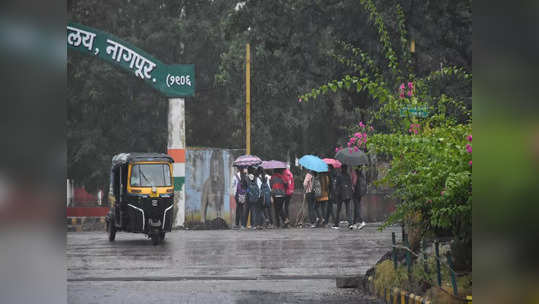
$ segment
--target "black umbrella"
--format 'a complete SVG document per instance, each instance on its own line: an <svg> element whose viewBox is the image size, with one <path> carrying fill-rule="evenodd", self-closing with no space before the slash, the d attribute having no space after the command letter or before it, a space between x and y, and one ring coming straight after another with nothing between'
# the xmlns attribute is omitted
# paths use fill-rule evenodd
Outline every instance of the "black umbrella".
<svg viewBox="0 0 539 304"><path fill-rule="evenodd" d="M366 154L362 150L358 150L356 151L352 148L346 148L341 150L336 153L335 158L344 164L351 166L365 165L369 163L369 160Z"/></svg>

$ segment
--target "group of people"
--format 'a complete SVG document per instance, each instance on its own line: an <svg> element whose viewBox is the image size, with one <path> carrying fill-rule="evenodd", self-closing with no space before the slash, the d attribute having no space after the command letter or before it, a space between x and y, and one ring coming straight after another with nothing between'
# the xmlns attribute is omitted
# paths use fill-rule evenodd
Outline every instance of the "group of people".
<svg viewBox="0 0 539 304"><path fill-rule="evenodd" d="M288 168L284 169L265 170L261 167L248 166L239 168L233 181L233 191L236 202L235 226L244 229L249 226L247 222L249 218L251 228L258 229L276 227L281 227L281 222L285 228L290 224L289 215L289 206L291 197L294 191L294 180L293 175ZM272 213L272 206L275 214L275 222Z"/></svg>
<svg viewBox="0 0 539 304"><path fill-rule="evenodd" d="M345 164L339 168L335 168L328 164L329 172L319 173L310 170L306 175L303 184L305 191L306 199L308 203L310 224L312 228L321 226L324 227L329 225L331 216L333 220L332 228L340 229L340 217L342 206L345 205L346 217L342 224L351 229L361 229L367 224L361 219L360 208L361 197L366 194L367 188L367 183L364 171L358 167L355 168L349 172L348 168ZM336 213L334 213L334 207L335 203L337 208Z"/></svg>
<svg viewBox="0 0 539 304"><path fill-rule="evenodd" d="M235 227L242 229L249 227L256 229L288 227L290 223L289 212L290 199L294 191L294 178L289 168L283 169L264 170L261 166L238 167L234 178L232 188L236 203L235 218ZM357 167L350 171L345 164L340 169L328 164L329 171L321 173L310 171L306 173L303 183L308 210L309 221L312 228L329 226L332 217L332 227L338 229L343 226L353 229L360 229L365 226L365 222L361 219L360 210L361 197L366 194L367 184L364 171ZM346 216L345 220L341 222L340 215L343 204L345 208ZM334 205L336 205L336 213L334 213Z"/></svg>

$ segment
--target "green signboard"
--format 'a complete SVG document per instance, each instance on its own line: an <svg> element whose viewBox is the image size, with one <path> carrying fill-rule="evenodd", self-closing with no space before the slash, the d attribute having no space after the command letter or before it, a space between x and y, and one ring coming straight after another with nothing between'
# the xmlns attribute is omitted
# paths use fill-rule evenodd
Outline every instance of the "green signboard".
<svg viewBox="0 0 539 304"><path fill-rule="evenodd" d="M427 117L428 113L427 108L426 106L418 106L420 107L414 106L407 106L400 109L400 116L403 117L412 116L419 117L423 117L421 118Z"/></svg>
<svg viewBox="0 0 539 304"><path fill-rule="evenodd" d="M194 65L190 64L186 65L168 65L164 64L138 48L107 33L82 25L74 23L69 23L67 27L67 47L98 57L111 63L119 66L143 80L168 97L194 96L195 80Z"/></svg>

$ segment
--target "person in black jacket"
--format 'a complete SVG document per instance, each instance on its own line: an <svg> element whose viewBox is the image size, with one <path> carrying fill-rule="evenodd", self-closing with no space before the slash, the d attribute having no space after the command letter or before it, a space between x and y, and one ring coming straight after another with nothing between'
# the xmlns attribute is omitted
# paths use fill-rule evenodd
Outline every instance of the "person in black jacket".
<svg viewBox="0 0 539 304"><path fill-rule="evenodd" d="M337 208L336 221L337 225L339 224L341 208L343 203L345 205L346 213L346 218L348 221L348 226L350 226L353 220L351 216L350 204L353 194L353 189L352 182L351 178L349 174L347 165L343 164L341 168L341 173L339 177L337 182L339 186L339 198L337 202Z"/></svg>
<svg viewBox="0 0 539 304"><path fill-rule="evenodd" d="M359 168L355 168L355 172L357 177L356 183L354 187L353 202L354 205L353 220L351 228L359 229L363 228L366 224L362 219L360 211L361 207L360 203L362 196L366 194L367 183L364 171Z"/></svg>

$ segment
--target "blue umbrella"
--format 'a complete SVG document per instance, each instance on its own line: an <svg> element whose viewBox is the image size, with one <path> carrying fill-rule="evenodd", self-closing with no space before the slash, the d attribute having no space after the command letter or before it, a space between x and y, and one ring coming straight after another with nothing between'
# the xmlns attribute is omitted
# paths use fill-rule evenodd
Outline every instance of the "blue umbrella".
<svg viewBox="0 0 539 304"><path fill-rule="evenodd" d="M320 172L327 172L328 170L328 166L323 160L316 156L312 155L305 155L299 159L299 164L308 169L313 171Z"/></svg>

